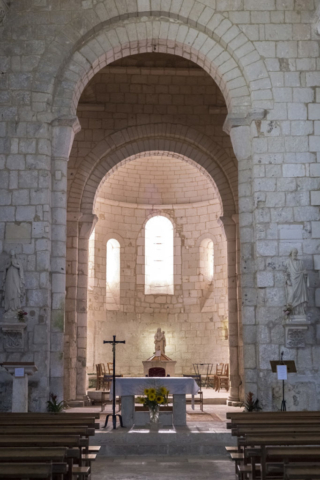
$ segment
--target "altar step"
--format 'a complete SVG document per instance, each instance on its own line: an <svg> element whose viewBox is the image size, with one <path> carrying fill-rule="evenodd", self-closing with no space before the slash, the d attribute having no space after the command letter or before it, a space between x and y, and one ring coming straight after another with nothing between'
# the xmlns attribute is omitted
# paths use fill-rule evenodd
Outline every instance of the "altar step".
<svg viewBox="0 0 320 480"><path fill-rule="evenodd" d="M101 445L101 449L98 455L107 456L134 456L138 455L151 456L159 455L164 456L168 455L172 456L193 455L216 455L225 454L225 445L236 445L236 441L228 431L218 432L208 430L204 427L187 427L167 428L157 431L151 431L143 427L134 427L131 429L102 430L96 431L95 436L90 438L90 445Z"/></svg>

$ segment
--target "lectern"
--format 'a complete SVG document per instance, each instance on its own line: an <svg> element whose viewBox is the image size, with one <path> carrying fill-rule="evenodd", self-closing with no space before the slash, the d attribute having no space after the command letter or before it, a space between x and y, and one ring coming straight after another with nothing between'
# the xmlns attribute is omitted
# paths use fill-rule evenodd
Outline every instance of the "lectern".
<svg viewBox="0 0 320 480"><path fill-rule="evenodd" d="M285 389L285 385L284 383L287 378L287 374L291 373L295 373L297 372L295 364L296 363L292 360L284 361L283 358L284 352L282 352L281 355L281 360L276 360L270 361L272 372L278 374L278 379L283 381L283 385L282 383L283 396L281 404L281 411L286 411Z"/></svg>

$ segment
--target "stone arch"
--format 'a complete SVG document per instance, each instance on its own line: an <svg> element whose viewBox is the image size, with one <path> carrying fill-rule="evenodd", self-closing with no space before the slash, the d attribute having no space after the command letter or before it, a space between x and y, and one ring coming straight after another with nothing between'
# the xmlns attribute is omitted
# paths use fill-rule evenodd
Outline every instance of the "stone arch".
<svg viewBox="0 0 320 480"><path fill-rule="evenodd" d="M129 128L113 134L98 144L80 165L70 186L68 202L69 211L80 211L92 214L96 193L103 178L115 168L119 168L121 162L133 160L135 156L150 152L162 151L170 155L177 155L185 161L191 163L209 178L217 194L221 199L222 211L226 214L234 214L237 210L237 167L231 157L221 148L204 135L191 128L180 125L172 125L155 124L146 126Z"/></svg>
<svg viewBox="0 0 320 480"><path fill-rule="evenodd" d="M33 81L33 91L47 92L47 97L57 115L69 115L75 113L80 95L91 78L103 67L120 58L138 53L153 52L169 53L190 59L204 69L215 81L224 95L229 111L253 107L271 107L270 102L255 100L251 95L256 90L265 91L263 98L270 99L271 82L263 60L253 44L241 30L223 15L197 1L193 2L195 7L185 15L185 0L179 11L174 11L174 5L167 11L156 11L150 8L140 12L139 5L133 10L138 10L138 16L133 17L129 15L130 0L121 1L127 11L120 14L114 4L114 10L102 4L96 5L96 17L94 25L86 33L73 31L74 43L61 64L61 39L57 38L50 46L43 56ZM49 69L51 74L46 73L46 84L43 79L43 73ZM51 79L54 69L58 73ZM198 15L201 10L204 15Z"/></svg>

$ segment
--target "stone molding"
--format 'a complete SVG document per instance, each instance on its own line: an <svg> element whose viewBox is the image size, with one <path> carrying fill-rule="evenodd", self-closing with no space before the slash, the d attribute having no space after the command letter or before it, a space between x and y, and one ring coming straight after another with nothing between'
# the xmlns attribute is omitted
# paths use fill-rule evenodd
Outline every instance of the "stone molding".
<svg viewBox="0 0 320 480"><path fill-rule="evenodd" d="M27 326L25 323L0 323L0 329L3 333L4 342L3 346L5 351L13 353L14 352L25 352L25 330Z"/></svg>
<svg viewBox="0 0 320 480"><path fill-rule="evenodd" d="M130 203L112 200L100 197L95 201L109 205L135 209L154 210L170 210L190 208L198 208L213 205L217 203L216 199L206 201L186 203L180 204L146 204Z"/></svg>
<svg viewBox="0 0 320 480"><path fill-rule="evenodd" d="M223 131L229 135L232 128L243 126L250 126L253 121L260 120L264 119L268 111L264 109L255 108L257 109L243 110L235 111L228 114L224 123L223 127Z"/></svg>

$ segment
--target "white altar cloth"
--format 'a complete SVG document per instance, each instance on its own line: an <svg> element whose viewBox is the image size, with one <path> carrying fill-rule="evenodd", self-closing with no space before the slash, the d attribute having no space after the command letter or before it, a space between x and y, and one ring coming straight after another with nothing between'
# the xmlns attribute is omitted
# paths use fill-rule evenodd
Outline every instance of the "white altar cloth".
<svg viewBox="0 0 320 480"><path fill-rule="evenodd" d="M153 387L158 388L163 386L166 387L171 395L179 394L180 395L188 394L195 395L199 392L200 388L193 378L185 377L132 377L126 378L118 377L116 380L116 396L123 396L144 395L144 389ZM113 383L110 390L110 399L112 399L113 391Z"/></svg>

